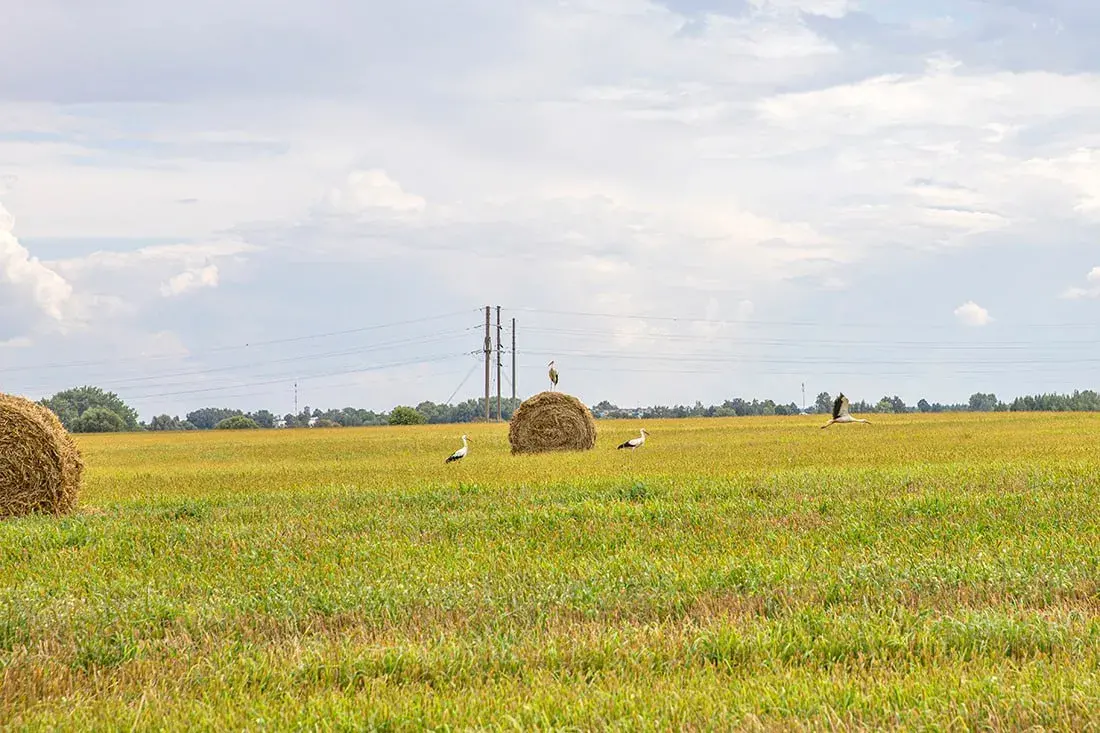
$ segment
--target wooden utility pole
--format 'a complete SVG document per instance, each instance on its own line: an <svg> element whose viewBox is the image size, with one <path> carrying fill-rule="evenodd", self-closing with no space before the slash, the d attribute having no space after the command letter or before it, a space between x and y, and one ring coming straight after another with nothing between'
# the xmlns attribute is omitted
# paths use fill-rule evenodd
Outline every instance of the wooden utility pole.
<svg viewBox="0 0 1100 733"><path fill-rule="evenodd" d="M516 318L511 318L512 327L511 331L512 341L511 359L512 377L511 383L512 389L513 410L516 409L515 401L516 399Z"/></svg>
<svg viewBox="0 0 1100 733"><path fill-rule="evenodd" d="M501 324L501 308L498 304L496 307L496 373L497 395L497 420L502 421L502 407L501 403L502 399L501 395L502 391L501 374L502 367Z"/></svg>
<svg viewBox="0 0 1100 733"><path fill-rule="evenodd" d="M490 356L492 352L492 341L490 333L491 321L490 306L486 305L485 310L484 358L485 360L485 392L484 397L485 401L484 412L484 416L487 423L490 418Z"/></svg>

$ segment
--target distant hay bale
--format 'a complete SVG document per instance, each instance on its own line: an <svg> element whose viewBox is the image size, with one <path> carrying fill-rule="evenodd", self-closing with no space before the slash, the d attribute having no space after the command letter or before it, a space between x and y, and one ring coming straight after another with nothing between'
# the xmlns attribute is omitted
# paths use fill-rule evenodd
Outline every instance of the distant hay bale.
<svg viewBox="0 0 1100 733"><path fill-rule="evenodd" d="M83 477L84 464L76 445L54 413L39 404L23 398L0 393L0 519L39 513L57 515L66 514L74 508Z"/></svg>
<svg viewBox="0 0 1100 733"><path fill-rule="evenodd" d="M543 392L524 401L515 412L510 422L509 439L513 453L532 453L556 451L578 451L594 449L596 441L596 424L589 409L575 397L558 392Z"/></svg>

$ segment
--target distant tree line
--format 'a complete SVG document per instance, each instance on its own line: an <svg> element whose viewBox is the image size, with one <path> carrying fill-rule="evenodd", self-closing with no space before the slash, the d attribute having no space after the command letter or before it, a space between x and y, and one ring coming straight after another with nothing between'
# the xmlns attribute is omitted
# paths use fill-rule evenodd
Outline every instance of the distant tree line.
<svg viewBox="0 0 1100 733"><path fill-rule="evenodd" d="M484 421L485 398L472 399L452 405L424 401L415 406L399 405L387 413L351 407L323 410L306 407L297 414L288 413L280 417L268 410L249 412L223 407L206 407L192 411L183 417L161 414L146 422L139 421L137 413L116 394L91 386L82 386L58 393L40 403L54 412L69 431L76 432L177 431L226 429L318 428L457 423ZM966 403L952 404L931 403L921 398L915 406L908 406L899 396L884 396L874 404L861 400L850 403L852 413L910 413L1038 411L1100 411L1100 393L1087 389L1069 394L1045 394L1020 397L1007 404L992 393L974 393ZM595 417L645 419L700 417L776 416L831 413L834 397L822 391L811 406L804 411L794 402L784 404L768 400L734 398L717 405L705 406L699 401L690 406L620 407L604 400L591 407ZM501 409L503 420L510 420L520 401L510 399L502 399ZM496 400L490 399L490 413L495 416Z"/></svg>
<svg viewBox="0 0 1100 733"><path fill-rule="evenodd" d="M883 414L965 412L1100 411L1100 393L1086 389L1068 395L1050 394L1020 397L1008 404L1000 400L992 393L975 393L964 403L947 404L931 403L922 398L913 406L908 405L897 395L883 397L875 403L860 400L850 402L850 411L854 413L878 413ZM814 404L803 411L796 403L778 404L771 400L746 400L739 398L724 401L721 405L705 406L698 401L692 406L679 405L670 407L663 406L623 408L606 401L600 402L592 408L595 415L602 418L627 418L644 419L701 417L761 416L811 414L831 414L835 397L823 391L817 397Z"/></svg>

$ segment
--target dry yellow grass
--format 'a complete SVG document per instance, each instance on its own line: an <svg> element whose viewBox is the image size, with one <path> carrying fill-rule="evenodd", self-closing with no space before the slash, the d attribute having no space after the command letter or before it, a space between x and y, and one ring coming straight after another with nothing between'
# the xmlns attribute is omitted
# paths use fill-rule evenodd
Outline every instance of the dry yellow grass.
<svg viewBox="0 0 1100 733"><path fill-rule="evenodd" d="M603 422L595 451L512 456L504 425L80 437L88 465L86 494L77 515L63 519L33 517L0 523L0 706L8 726L44 729L416 729L425 727L699 729L738 727L1041 727L1074 730L1099 724L1100 600L1100 415L880 416L875 425L819 429L819 418L650 421L647 445L632 455L613 446L638 432L635 422ZM474 438L467 460L443 465L462 431Z"/></svg>

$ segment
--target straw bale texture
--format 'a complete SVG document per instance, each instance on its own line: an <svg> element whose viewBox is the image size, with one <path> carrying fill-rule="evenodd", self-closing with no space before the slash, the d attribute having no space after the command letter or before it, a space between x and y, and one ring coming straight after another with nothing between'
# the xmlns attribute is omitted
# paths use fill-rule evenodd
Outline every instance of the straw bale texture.
<svg viewBox="0 0 1100 733"><path fill-rule="evenodd" d="M510 422L509 439L513 453L533 453L555 451L577 451L593 449L596 442L596 424L589 409L575 397L559 392L543 392L523 402L515 412Z"/></svg>
<svg viewBox="0 0 1100 733"><path fill-rule="evenodd" d="M0 393L0 519L36 513L59 515L67 513L74 508L83 477L84 465L76 445L53 412L39 404L23 398Z"/></svg>

